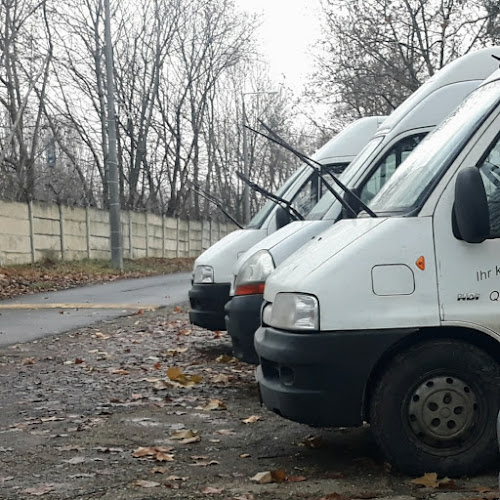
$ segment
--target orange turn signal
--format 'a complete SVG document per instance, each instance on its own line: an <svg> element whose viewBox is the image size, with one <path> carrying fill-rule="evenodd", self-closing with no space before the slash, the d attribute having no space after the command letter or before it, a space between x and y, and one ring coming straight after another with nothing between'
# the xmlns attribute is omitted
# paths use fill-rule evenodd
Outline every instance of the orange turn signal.
<svg viewBox="0 0 500 500"><path fill-rule="evenodd" d="M425 258L424 256L420 256L417 260L416 263L417 267L421 270L425 270Z"/></svg>
<svg viewBox="0 0 500 500"><path fill-rule="evenodd" d="M258 282L256 283L251 283L243 285L238 286L235 291L235 296L242 295L264 294L265 282Z"/></svg>

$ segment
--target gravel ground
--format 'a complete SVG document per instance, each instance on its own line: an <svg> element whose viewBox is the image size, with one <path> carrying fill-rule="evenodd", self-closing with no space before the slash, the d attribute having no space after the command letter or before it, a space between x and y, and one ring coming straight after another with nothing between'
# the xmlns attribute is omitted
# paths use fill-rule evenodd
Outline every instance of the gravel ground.
<svg viewBox="0 0 500 500"><path fill-rule="evenodd" d="M458 499L477 500L497 498L496 471L477 477L450 481L428 475L421 480L426 486L413 483L414 478L398 474L383 460L373 442L369 428L351 429L314 429L287 421L260 407L254 379L254 368L231 358L230 341L224 333L210 332L189 325L184 309L177 307L138 315L29 343L11 346L0 350L0 498L8 500L42 497L49 499L172 499L271 500L294 499L323 500L386 499L397 500Z"/></svg>

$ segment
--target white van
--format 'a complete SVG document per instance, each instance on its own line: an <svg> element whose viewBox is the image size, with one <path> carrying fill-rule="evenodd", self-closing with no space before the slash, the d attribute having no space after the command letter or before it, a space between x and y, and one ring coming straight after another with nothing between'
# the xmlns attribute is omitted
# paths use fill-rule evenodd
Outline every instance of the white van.
<svg viewBox="0 0 500 500"><path fill-rule="evenodd" d="M267 279L262 324L254 337L260 362L257 374L263 404L286 418L318 426L357 426L368 420L377 442L391 464L412 475L430 471L451 476L474 474L487 466L498 453L495 428L500 399L500 71L496 72L461 104L415 151L369 204L378 217L362 214L357 219L342 220L285 262Z"/></svg>
<svg viewBox="0 0 500 500"><path fill-rule="evenodd" d="M460 58L443 68L424 84L386 119L365 149L350 165L343 176L345 182L361 199L364 203L368 203L395 171L398 166L411 152L423 137L447 116L469 94L498 67L491 55L496 51L490 48L478 51ZM260 323L260 311L263 300L262 296L266 279L271 272L299 248L343 217L341 205L330 193L326 193L304 221L296 221L256 244L239 258L233 269L234 283L231 292L232 298L226 306L226 329L231 337L234 355L240 359L252 363L258 362L253 340L254 334ZM355 201L346 196L349 203Z"/></svg>
<svg viewBox="0 0 500 500"><path fill-rule="evenodd" d="M190 306L189 316L191 323L212 330L225 330L224 305L230 298L229 294L232 275L232 268L238 257L256 243L290 222L290 215L273 201L268 201L264 206L253 218L245 229L234 231L210 247L195 260L192 286L189 292ZM316 152L312 158L323 166L321 174L330 171L339 173L352 161L374 135L380 123L379 117L368 117L356 121L332 139ZM323 189L318 173L305 164L289 178L277 194L289 202L302 216L306 216L320 197Z"/></svg>

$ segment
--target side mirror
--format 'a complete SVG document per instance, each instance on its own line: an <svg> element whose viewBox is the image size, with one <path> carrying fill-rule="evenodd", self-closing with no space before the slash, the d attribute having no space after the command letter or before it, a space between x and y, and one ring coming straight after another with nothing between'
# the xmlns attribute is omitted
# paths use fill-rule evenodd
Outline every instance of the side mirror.
<svg viewBox="0 0 500 500"><path fill-rule="evenodd" d="M456 179L455 190L455 199L453 213L454 218L453 223L454 235L458 238L470 243L481 243L488 237L490 232L488 203L484 186L478 167L467 167L459 171Z"/></svg>
<svg viewBox="0 0 500 500"><path fill-rule="evenodd" d="M291 218L289 212L282 207L278 205L276 212L276 223L277 229L279 229L285 226L291 222Z"/></svg>

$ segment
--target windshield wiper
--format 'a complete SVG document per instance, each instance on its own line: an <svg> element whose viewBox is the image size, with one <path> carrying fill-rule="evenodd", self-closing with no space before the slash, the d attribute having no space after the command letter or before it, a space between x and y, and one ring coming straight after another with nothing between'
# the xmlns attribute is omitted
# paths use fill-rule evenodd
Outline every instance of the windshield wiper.
<svg viewBox="0 0 500 500"><path fill-rule="evenodd" d="M191 189L203 198L212 203L227 217L236 225L242 230L244 226L240 223L231 215L223 208L221 201L211 194L206 192L200 187L193 182L189 180L189 184L191 184Z"/></svg>
<svg viewBox="0 0 500 500"><path fill-rule="evenodd" d="M252 131L265 137L288 150L312 168L318 170L313 164L314 163L320 167L323 167L320 163L308 157L295 149L287 143L275 132L262 121L260 119L259 123L273 136L271 137L258 131L254 130L247 126ZM359 204L361 208L365 211L372 217L376 218L377 216L355 193L341 182L332 172L328 172L329 175L336 184L346 193ZM352 213L356 217L357 213L330 185L326 180L320 168L318 174L327 190L341 203L344 208Z"/></svg>
<svg viewBox="0 0 500 500"><path fill-rule="evenodd" d="M269 191L248 179L244 174L238 171L236 173L238 177L250 187L254 190L260 193L278 205L286 210L289 214L292 217L296 220L304 220L304 217L292 206L290 202L283 198Z"/></svg>

